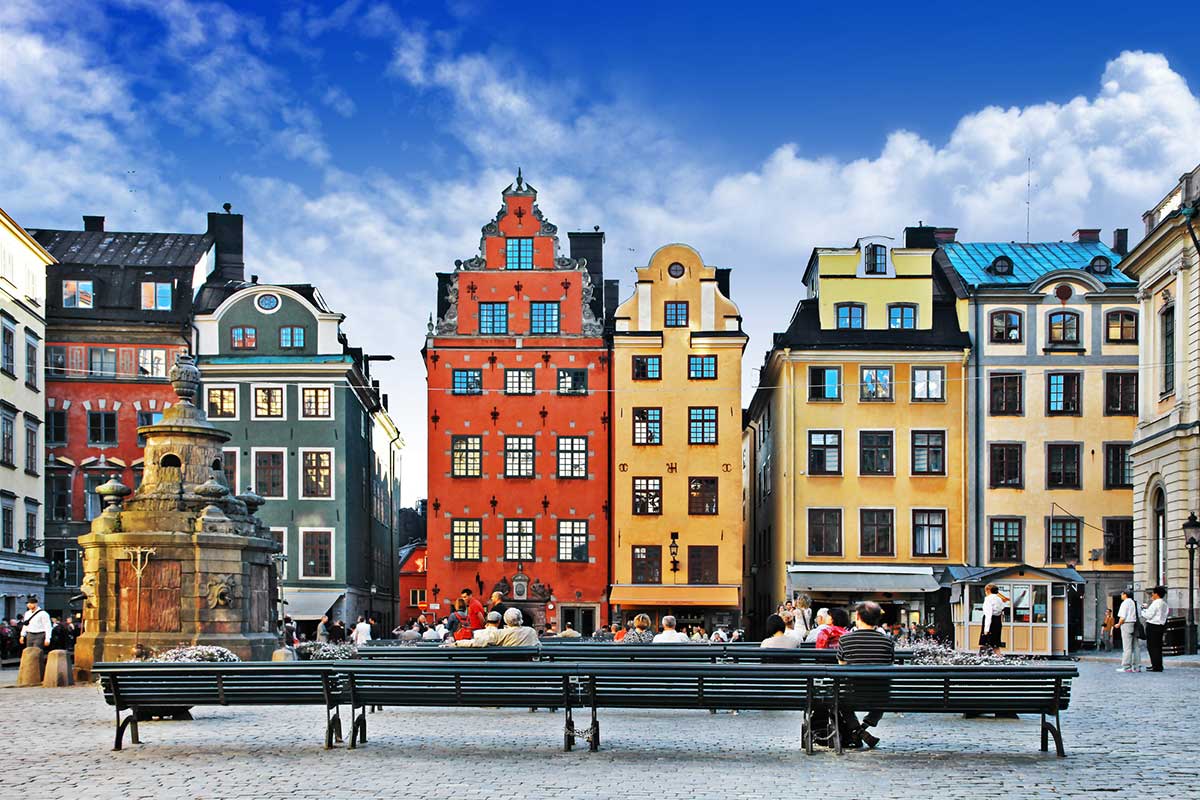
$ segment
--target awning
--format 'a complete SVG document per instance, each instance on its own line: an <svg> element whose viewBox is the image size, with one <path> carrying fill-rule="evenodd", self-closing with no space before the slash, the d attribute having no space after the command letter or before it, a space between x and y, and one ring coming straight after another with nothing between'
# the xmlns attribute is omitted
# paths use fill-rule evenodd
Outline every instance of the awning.
<svg viewBox="0 0 1200 800"><path fill-rule="evenodd" d="M632 607L665 606L708 606L739 607L739 586L723 585L648 585L613 585L610 591L609 604Z"/></svg>
<svg viewBox="0 0 1200 800"><path fill-rule="evenodd" d="M884 566L876 567L863 565L847 566L823 564L809 565L793 565L788 568L788 583L790 592L809 592L865 594L885 592L898 593L921 593L938 591L941 587L933 575L933 568L925 566Z"/></svg>
<svg viewBox="0 0 1200 800"><path fill-rule="evenodd" d="M285 589L284 596L286 602L284 614L297 621L319 620L321 616L325 615L334 604L344 596L344 592L333 590L317 590Z"/></svg>

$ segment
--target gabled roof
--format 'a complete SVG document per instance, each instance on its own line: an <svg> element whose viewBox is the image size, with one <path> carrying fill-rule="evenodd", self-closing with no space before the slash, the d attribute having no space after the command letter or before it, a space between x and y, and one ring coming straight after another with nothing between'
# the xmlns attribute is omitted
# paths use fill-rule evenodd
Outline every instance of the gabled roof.
<svg viewBox="0 0 1200 800"><path fill-rule="evenodd" d="M932 304L933 316L931 329L821 329L819 317L819 300L807 299L799 304L786 332L774 334L773 348L789 347L795 349L824 350L931 350L936 351L969 349L971 345L969 335L960 330L955 305L951 302L936 302Z"/></svg>
<svg viewBox="0 0 1200 800"><path fill-rule="evenodd" d="M85 265L141 267L194 267L214 245L213 237L208 234L46 230L40 229L28 232L63 265Z"/></svg>
<svg viewBox="0 0 1200 800"><path fill-rule="evenodd" d="M967 285L975 287L1019 287L1031 284L1049 273L1061 270L1085 270L1096 256L1104 256L1110 260L1113 268L1106 274L1087 273L1106 285L1134 287L1137 282L1117 269L1122 257L1102 242L1039 242L1031 243L1009 242L950 242L942 245L939 252ZM988 269L998 256L1007 256L1012 262L1012 273L1006 275L996 274Z"/></svg>

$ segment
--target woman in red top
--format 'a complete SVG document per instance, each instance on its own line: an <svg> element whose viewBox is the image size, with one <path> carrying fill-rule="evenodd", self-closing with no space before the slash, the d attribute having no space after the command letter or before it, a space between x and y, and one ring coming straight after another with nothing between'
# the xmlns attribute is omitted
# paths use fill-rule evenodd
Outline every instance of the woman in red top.
<svg viewBox="0 0 1200 800"><path fill-rule="evenodd" d="M849 625L849 616L845 609L839 608L833 608L828 612L833 621L830 625L822 627L818 632L815 647L821 649L836 649L841 636L846 633Z"/></svg>

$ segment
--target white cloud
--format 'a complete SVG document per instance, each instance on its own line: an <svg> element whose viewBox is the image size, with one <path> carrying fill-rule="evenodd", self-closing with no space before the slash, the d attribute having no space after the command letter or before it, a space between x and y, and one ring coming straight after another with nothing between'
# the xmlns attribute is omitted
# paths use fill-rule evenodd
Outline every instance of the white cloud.
<svg viewBox="0 0 1200 800"><path fill-rule="evenodd" d="M343 90L335 86L327 89L322 96L322 102L344 118L348 118L353 116L356 110L356 104Z"/></svg>

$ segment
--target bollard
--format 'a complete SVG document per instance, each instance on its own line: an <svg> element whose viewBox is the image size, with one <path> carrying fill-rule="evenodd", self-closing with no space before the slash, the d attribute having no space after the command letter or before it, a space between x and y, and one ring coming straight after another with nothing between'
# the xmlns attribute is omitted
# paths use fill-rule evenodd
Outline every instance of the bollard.
<svg viewBox="0 0 1200 800"><path fill-rule="evenodd" d="M26 646L22 652L18 675L17 686L22 687L37 686L42 683L46 659L45 650L38 646Z"/></svg>
<svg viewBox="0 0 1200 800"><path fill-rule="evenodd" d="M295 650L293 648L285 647L279 647L273 651L271 660L274 662L279 661L294 661L298 660Z"/></svg>
<svg viewBox="0 0 1200 800"><path fill-rule="evenodd" d="M47 658L44 677L41 685L45 688L52 688L73 685L69 653L65 650L55 650L50 652Z"/></svg>

